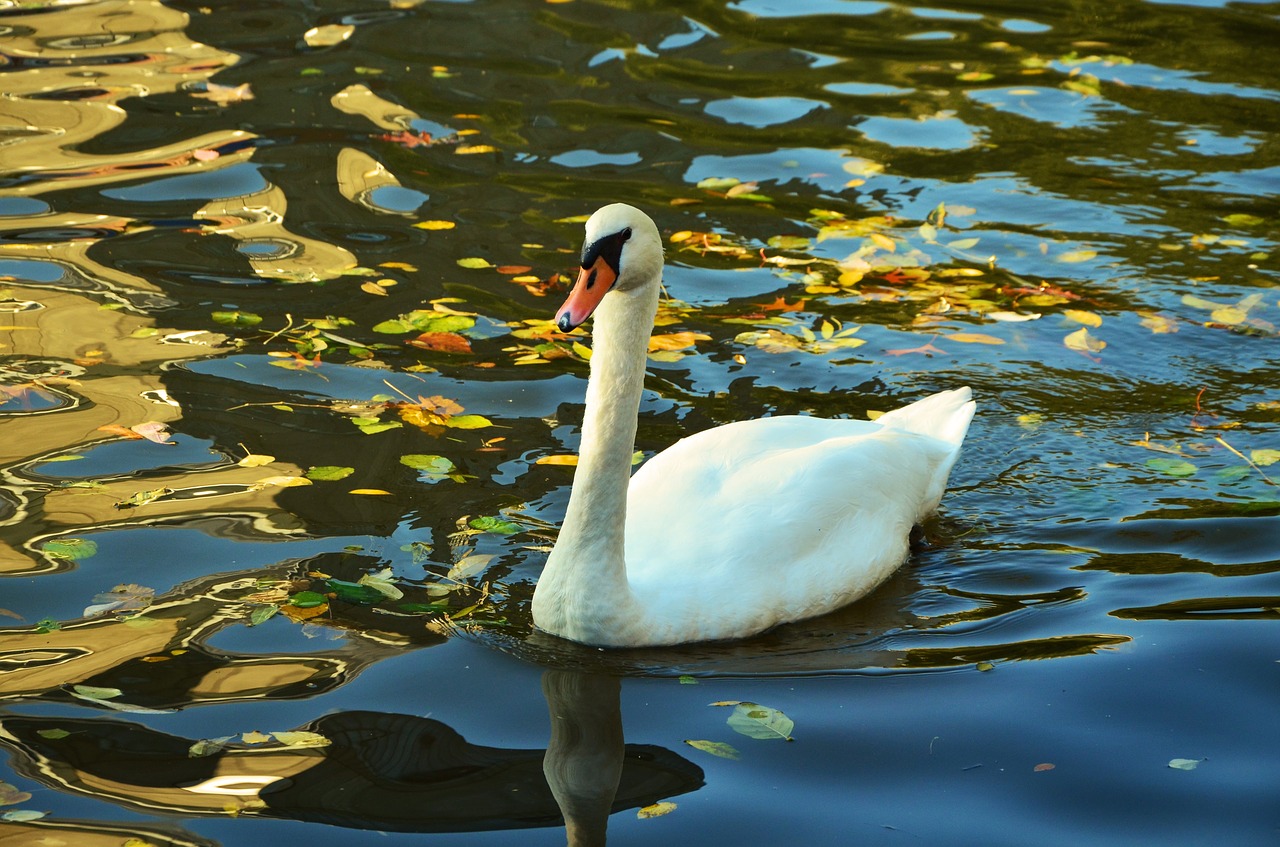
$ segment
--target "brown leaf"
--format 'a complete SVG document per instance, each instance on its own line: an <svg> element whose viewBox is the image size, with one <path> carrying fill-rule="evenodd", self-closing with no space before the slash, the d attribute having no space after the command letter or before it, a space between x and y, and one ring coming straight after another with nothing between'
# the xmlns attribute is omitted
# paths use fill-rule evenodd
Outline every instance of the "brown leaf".
<svg viewBox="0 0 1280 847"><path fill-rule="evenodd" d="M469 340L460 334L449 332L428 332L420 334L416 339L408 340L407 344L423 349L441 352L466 354L473 352Z"/></svg>
<svg viewBox="0 0 1280 847"><path fill-rule="evenodd" d="M532 270L532 266L522 265L501 265L496 267L496 271L500 274L507 275L514 275L525 274Z"/></svg>

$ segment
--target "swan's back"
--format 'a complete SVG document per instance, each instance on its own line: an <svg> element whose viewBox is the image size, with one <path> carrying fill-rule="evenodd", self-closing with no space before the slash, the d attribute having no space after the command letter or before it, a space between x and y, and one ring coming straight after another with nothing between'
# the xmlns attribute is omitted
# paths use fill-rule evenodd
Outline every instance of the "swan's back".
<svg viewBox="0 0 1280 847"><path fill-rule="evenodd" d="M833 610L870 592L906 559L910 528L937 507L975 408L966 388L935 395L869 422L792 416L759 419L718 427L687 438L647 462L632 478L627 499L626 556L628 583L657 626L702 626L699 638L735 637Z"/></svg>

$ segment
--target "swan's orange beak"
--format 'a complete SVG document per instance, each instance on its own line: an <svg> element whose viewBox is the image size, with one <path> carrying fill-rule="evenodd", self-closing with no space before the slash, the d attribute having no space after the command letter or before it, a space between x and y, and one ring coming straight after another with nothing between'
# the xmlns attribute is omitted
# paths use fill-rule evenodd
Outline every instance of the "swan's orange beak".
<svg viewBox="0 0 1280 847"><path fill-rule="evenodd" d="M602 255L597 256L593 264L580 270L577 280L567 299L557 313L556 323L561 332L568 332L580 325L588 318L599 305L605 294L610 291L617 279L617 274Z"/></svg>

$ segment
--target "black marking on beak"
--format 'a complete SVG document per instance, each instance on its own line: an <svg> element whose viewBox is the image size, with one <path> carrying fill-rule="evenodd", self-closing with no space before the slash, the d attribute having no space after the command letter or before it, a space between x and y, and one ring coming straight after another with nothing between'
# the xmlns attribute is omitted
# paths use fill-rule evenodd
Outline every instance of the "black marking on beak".
<svg viewBox="0 0 1280 847"><path fill-rule="evenodd" d="M560 315L557 321L557 325L561 332L566 333L570 332L575 328L571 320L569 313L567 311Z"/></svg>

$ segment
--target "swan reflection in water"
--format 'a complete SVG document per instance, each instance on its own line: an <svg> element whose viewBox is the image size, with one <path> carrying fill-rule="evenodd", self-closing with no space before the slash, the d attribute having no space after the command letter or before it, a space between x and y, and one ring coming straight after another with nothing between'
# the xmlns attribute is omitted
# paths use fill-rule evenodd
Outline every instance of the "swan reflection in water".
<svg viewBox="0 0 1280 847"><path fill-rule="evenodd" d="M195 740L169 735L123 720L12 716L0 720L0 743L14 750L16 771L51 786L100 798L141 811L282 818L372 830L406 832L464 832L555 826L563 817L569 845L604 845L609 814L698 789L703 785L703 771L664 747L624 743L620 707L619 677L548 669L541 680L551 719L551 738L547 749L503 749L472 744L447 725L433 719L369 711L347 711L325 716L302 728L329 741L323 746L292 746L277 739L262 744L228 743L207 755L191 756ZM316 738L284 736L295 745L317 742ZM41 820L23 824L38 831Z"/></svg>

